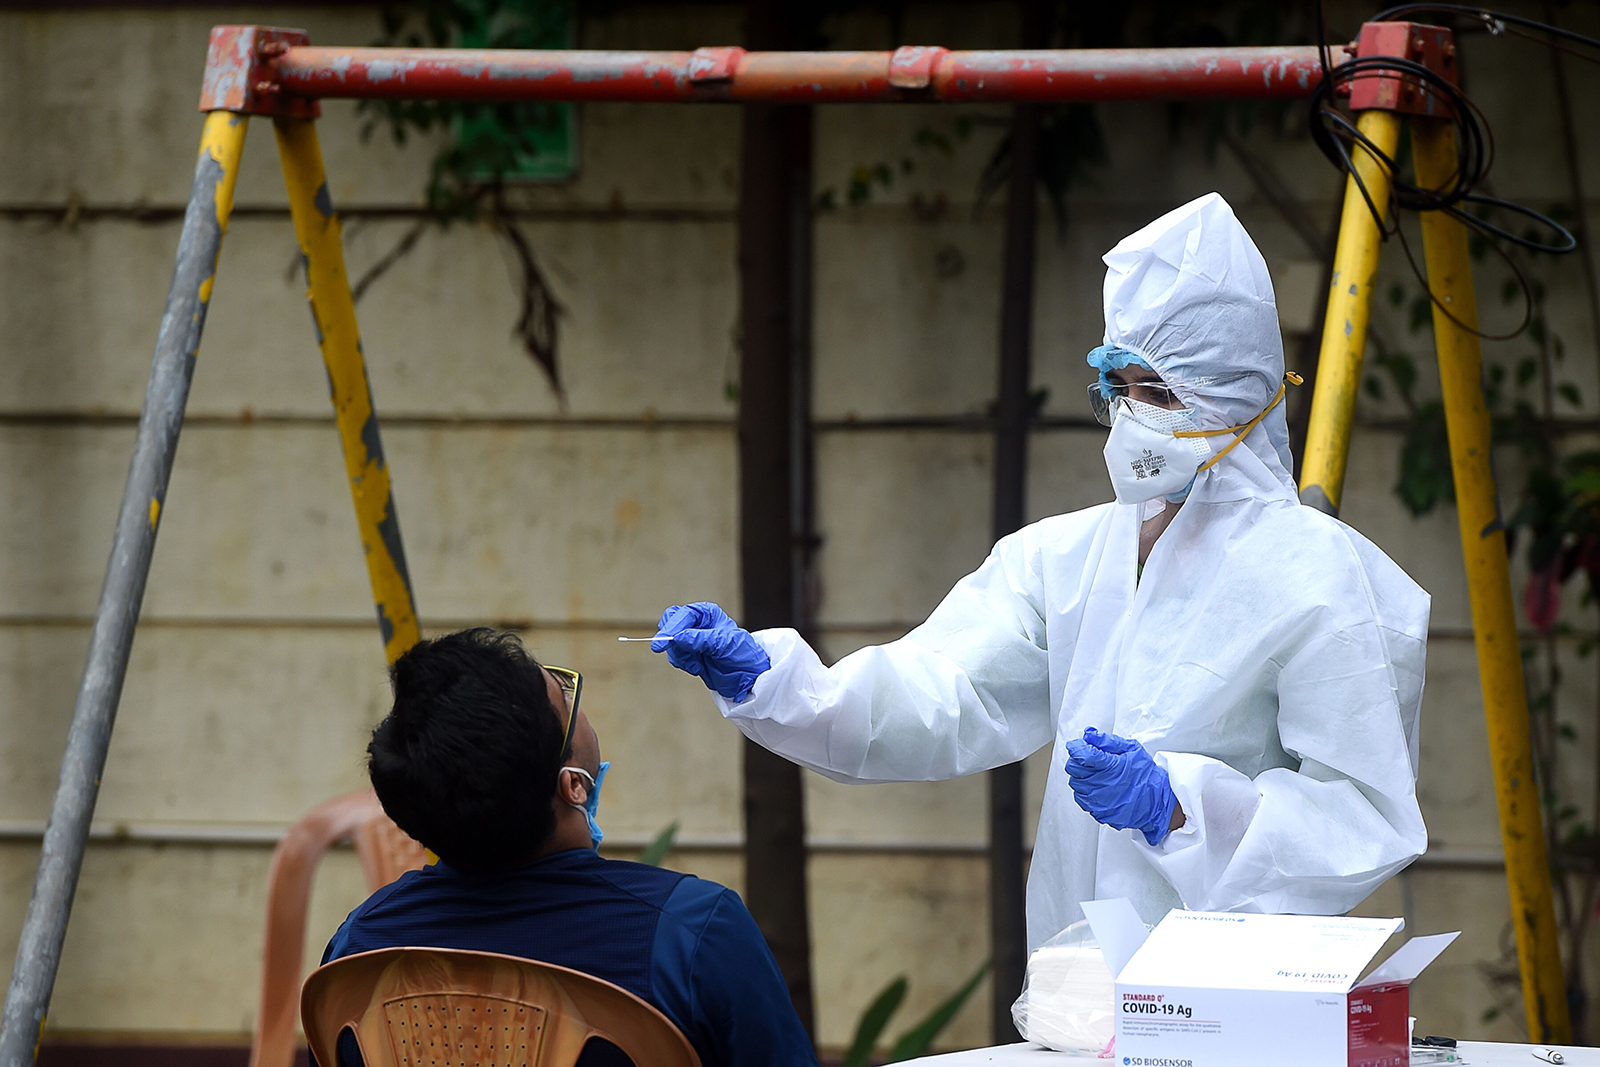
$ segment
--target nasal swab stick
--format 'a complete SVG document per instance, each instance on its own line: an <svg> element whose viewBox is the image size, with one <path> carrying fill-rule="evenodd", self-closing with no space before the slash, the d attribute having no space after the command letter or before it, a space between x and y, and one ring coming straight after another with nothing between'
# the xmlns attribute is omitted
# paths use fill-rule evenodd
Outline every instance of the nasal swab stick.
<svg viewBox="0 0 1600 1067"><path fill-rule="evenodd" d="M657 637L617 637L618 643L631 643L635 642L648 643L658 640L676 640L672 635L662 635Z"/></svg>

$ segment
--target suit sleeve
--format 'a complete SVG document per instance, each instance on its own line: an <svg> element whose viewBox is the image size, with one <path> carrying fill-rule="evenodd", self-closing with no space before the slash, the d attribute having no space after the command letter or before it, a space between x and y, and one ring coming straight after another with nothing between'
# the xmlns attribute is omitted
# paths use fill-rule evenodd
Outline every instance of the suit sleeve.
<svg viewBox="0 0 1600 1067"><path fill-rule="evenodd" d="M1165 766L1188 821L1157 847L1136 843L1191 909L1336 914L1347 911L1426 849L1426 830L1417 801L1405 702L1420 701L1420 687L1405 680L1422 675L1423 644L1370 624L1327 633L1306 644L1282 667L1277 682L1279 734L1283 750L1300 761L1297 768L1271 768L1251 778L1216 759L1188 753L1162 753L1156 758Z"/></svg>
<svg viewBox="0 0 1600 1067"><path fill-rule="evenodd" d="M1035 531L1031 527L1001 540L979 570L959 581L925 623L899 641L861 649L827 668L795 630L766 630L755 635L773 661L745 701L736 704L716 696L719 709L754 741L794 762L842 782L934 781L960 777L1018 761L1053 740L1043 585Z"/></svg>

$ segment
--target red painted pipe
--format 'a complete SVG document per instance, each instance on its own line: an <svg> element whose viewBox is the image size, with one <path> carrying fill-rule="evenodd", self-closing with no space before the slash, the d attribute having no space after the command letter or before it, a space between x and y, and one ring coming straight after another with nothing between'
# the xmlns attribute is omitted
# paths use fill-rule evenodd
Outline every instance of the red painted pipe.
<svg viewBox="0 0 1600 1067"><path fill-rule="evenodd" d="M747 52L734 48L701 49L695 52L631 52L396 49L297 46L268 63L283 94L307 97L500 101L611 101L666 102L759 100L816 103L948 101L975 102L1296 98L1307 96L1322 76L1315 47L1132 49L951 52L941 48L903 48L895 52Z"/></svg>

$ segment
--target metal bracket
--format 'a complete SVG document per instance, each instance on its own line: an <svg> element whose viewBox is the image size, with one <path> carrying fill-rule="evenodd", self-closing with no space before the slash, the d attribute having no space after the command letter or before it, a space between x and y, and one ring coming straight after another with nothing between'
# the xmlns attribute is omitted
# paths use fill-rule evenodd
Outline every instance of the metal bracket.
<svg viewBox="0 0 1600 1067"><path fill-rule="evenodd" d="M276 60L291 47L310 44L305 30L255 25L219 25L212 28L199 106L201 112L222 111L255 115L315 118L320 117L320 104L316 99L284 93L279 79Z"/></svg>
<svg viewBox="0 0 1600 1067"><path fill-rule="evenodd" d="M903 46L895 50L890 59L888 78L890 85L898 89L923 90L930 88L934 71L939 63L950 52L947 48L936 46Z"/></svg>
<svg viewBox="0 0 1600 1067"><path fill-rule="evenodd" d="M1453 84L1457 84L1456 47L1452 30L1447 28L1410 22L1369 22L1363 24L1353 52L1359 58L1386 56L1404 58L1420 64ZM1352 110L1384 110L1404 114L1431 117L1447 117L1450 113L1449 105L1415 78L1401 72L1355 74L1350 80L1350 106Z"/></svg>
<svg viewBox="0 0 1600 1067"><path fill-rule="evenodd" d="M746 51L741 47L704 47L696 49L690 57L687 67L689 81L693 84L732 80Z"/></svg>

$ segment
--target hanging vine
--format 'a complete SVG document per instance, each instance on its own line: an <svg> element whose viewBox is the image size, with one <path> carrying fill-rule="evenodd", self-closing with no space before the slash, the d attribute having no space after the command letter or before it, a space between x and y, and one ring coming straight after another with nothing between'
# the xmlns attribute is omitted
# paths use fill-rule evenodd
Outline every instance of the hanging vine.
<svg viewBox="0 0 1600 1067"><path fill-rule="evenodd" d="M419 135L443 134L443 142L432 161L424 194L427 216L417 221L354 284L357 298L413 248L428 227L472 223L486 225L509 255L520 305L512 334L541 369L563 405L565 396L559 365L559 325L563 308L539 262L533 243L509 201L508 192L523 176L538 170L567 139L576 115L571 105L544 103L489 104L441 101L363 101L363 138L385 129L399 146ZM376 45L388 47L510 48L517 49L570 47L577 15L574 0L406 0L382 5L380 12L383 32Z"/></svg>

